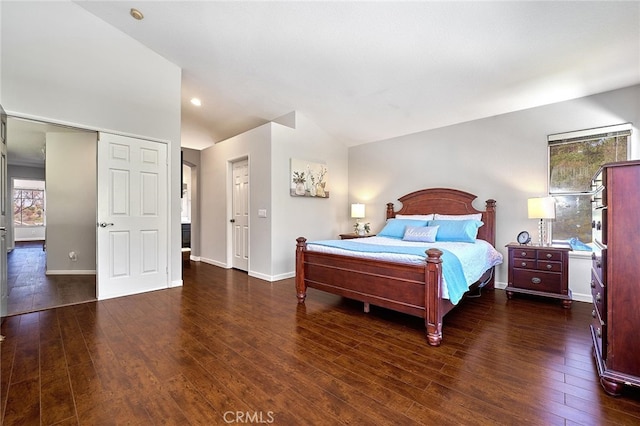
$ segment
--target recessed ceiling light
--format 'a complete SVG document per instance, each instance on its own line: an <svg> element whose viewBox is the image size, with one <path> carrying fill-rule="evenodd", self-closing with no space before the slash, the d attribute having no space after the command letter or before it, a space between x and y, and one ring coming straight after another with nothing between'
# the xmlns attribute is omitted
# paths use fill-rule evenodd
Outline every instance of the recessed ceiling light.
<svg viewBox="0 0 640 426"><path fill-rule="evenodd" d="M132 8L131 7L130 14L134 19L138 20L142 20L144 17L144 15L138 9Z"/></svg>
<svg viewBox="0 0 640 426"><path fill-rule="evenodd" d="M200 99L198 98L192 98L190 102L194 105L199 107L202 104Z"/></svg>

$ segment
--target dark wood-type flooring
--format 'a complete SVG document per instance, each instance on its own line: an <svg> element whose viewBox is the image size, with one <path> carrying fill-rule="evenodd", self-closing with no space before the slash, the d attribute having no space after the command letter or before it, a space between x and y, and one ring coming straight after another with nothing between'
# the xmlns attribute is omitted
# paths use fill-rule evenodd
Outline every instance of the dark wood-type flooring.
<svg viewBox="0 0 640 426"><path fill-rule="evenodd" d="M46 253L43 249L43 241L31 241L27 242L16 242L15 247L7 256L8 300L8 314L12 315L94 300L96 300L95 275L46 275Z"/></svg>
<svg viewBox="0 0 640 426"><path fill-rule="evenodd" d="M194 262L184 273L184 287L7 317L0 328L6 339L2 344L0 395L4 425L194 424L361 425L496 425L623 425L640 424L640 391L630 388L620 398L609 397L602 391L596 375L589 332L591 305L575 301L571 310L562 309L558 302L519 296L508 302L503 290L487 291L480 298L468 299L445 318L443 346L436 348L427 346L421 319L374 308L366 315L361 304L311 289L305 305L297 305L293 279L272 283L254 279L241 272Z"/></svg>

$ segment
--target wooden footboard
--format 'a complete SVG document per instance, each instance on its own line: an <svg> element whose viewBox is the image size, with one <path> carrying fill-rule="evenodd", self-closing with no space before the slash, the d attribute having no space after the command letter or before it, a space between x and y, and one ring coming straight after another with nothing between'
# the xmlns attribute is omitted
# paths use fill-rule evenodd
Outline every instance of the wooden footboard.
<svg viewBox="0 0 640 426"><path fill-rule="evenodd" d="M382 261L373 261L366 259L310 251L306 250L306 239L301 237L297 239L296 256L296 290L299 303L305 302L307 287L314 288L363 302L424 318L428 344L435 346L441 345L442 337L442 318L453 306L449 301L442 299L442 285L441 251L434 248L426 251L427 257L424 265L413 265Z"/></svg>

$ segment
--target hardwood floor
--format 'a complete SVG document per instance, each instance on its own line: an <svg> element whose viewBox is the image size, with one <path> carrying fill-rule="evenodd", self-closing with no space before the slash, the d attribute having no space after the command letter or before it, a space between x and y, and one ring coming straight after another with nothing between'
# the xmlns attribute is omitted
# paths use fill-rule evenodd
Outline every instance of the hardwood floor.
<svg viewBox="0 0 640 426"><path fill-rule="evenodd" d="M372 307L369 314L362 313L362 304L310 289L305 305L297 305L293 279L268 284L238 271L193 262L184 272L184 287L114 299L69 306L6 318L2 325L0 403L4 425L197 424L267 423L281 425L371 424L486 425L502 424L533 425L603 425L640 424L640 391L631 388L618 398L605 395L597 380L588 329L591 305L575 301L571 310L562 309L557 302L520 296L508 302L503 290L487 291L479 298L466 300L445 318L443 346L436 348L427 346L421 319Z"/></svg>
<svg viewBox="0 0 640 426"><path fill-rule="evenodd" d="M43 249L43 241L30 241L28 242L15 242L15 248L7 255L8 301L8 314L12 315L94 300L96 300L96 287L95 275L46 275L46 253Z"/></svg>

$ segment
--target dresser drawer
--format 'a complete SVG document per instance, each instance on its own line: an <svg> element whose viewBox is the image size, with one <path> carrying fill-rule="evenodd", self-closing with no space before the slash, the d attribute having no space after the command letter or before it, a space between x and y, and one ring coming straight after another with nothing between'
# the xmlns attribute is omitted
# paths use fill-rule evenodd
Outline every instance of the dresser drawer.
<svg viewBox="0 0 640 426"><path fill-rule="evenodd" d="M594 340L594 349L598 352L601 357L606 357L606 343L607 345L606 336L607 336L606 329L606 324L602 323L598 317L597 313L594 308L594 310L592 313L593 319L592 317L591 327Z"/></svg>
<svg viewBox="0 0 640 426"><path fill-rule="evenodd" d="M604 322L606 316L606 292L603 285L600 280L596 273L592 270L590 288L591 286L592 299L594 304Z"/></svg>
<svg viewBox="0 0 640 426"><path fill-rule="evenodd" d="M514 287L532 290L560 294L562 289L562 278L561 274L550 272L532 270L518 269L514 268L513 273L513 282L511 283Z"/></svg>
<svg viewBox="0 0 640 426"><path fill-rule="evenodd" d="M596 275L599 279L601 283L605 284L606 276L607 253L607 249L601 250L599 255L592 253L592 273Z"/></svg>

